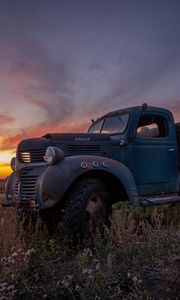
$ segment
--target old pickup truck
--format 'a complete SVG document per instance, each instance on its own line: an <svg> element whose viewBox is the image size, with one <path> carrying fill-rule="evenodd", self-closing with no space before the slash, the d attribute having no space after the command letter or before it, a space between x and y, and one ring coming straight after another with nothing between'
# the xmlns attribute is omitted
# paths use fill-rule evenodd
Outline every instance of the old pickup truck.
<svg viewBox="0 0 180 300"><path fill-rule="evenodd" d="M83 237L89 232L100 229L109 222L109 215L113 204L119 201L129 201L132 205L140 207L171 203L180 202L180 123L175 124L172 113L166 109L144 105L122 109L107 114L92 122L87 133L49 133L39 138L26 139L20 142L17 148L16 158L12 158L11 165L13 171L6 184L6 205L16 205L18 211L37 210L47 223L58 221L63 213L65 228L69 234Z"/></svg>

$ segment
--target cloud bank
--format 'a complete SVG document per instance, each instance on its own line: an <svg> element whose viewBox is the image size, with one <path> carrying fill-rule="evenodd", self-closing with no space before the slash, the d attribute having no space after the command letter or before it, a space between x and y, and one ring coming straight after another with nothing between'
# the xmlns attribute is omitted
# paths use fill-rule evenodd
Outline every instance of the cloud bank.
<svg viewBox="0 0 180 300"><path fill-rule="evenodd" d="M1 149L14 149L19 141L27 137L38 136L48 132L85 131L91 118L95 118L109 111L132 105L139 105L145 102L151 105L165 106L174 112L176 120L180 119L180 92L179 88L180 74L180 20L179 16L180 6L180 1L132 1L73 1L53 1L39 0L35 3L31 1L2 1L0 13L0 39L1 43L0 64L0 93Z"/></svg>

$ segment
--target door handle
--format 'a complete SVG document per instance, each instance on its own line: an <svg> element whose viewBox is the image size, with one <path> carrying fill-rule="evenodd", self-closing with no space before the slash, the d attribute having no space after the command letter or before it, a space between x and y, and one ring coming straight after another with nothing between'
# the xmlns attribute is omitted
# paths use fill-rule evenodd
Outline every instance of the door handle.
<svg viewBox="0 0 180 300"><path fill-rule="evenodd" d="M168 150L168 152L172 152L175 151L175 148L172 148Z"/></svg>

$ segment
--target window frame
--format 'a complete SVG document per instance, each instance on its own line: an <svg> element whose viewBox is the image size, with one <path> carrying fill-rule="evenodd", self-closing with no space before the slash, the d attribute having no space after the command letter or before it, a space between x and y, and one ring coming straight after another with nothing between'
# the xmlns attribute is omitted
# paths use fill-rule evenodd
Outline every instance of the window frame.
<svg viewBox="0 0 180 300"><path fill-rule="evenodd" d="M160 141L168 139L170 135L170 128L169 123L170 119L168 115L156 112L145 112L144 115L152 116L153 117L157 117L157 118L159 117L164 118L164 119L166 123L167 129L166 127L167 133L167 135L163 137L162 136L158 137L150 137L152 136L148 137L138 136L137 133L138 128L139 128L137 124L136 133L136 139L144 140L147 141L151 140L156 141L160 140ZM156 123L154 122L154 124L158 124Z"/></svg>
<svg viewBox="0 0 180 300"><path fill-rule="evenodd" d="M97 123L101 121L102 120L103 120L101 128L99 133L97 134L107 134L105 133L103 133L101 132L105 122L105 120L116 117L124 115L128 115L128 120L125 128L123 132L120 133L116 132L118 133L106 133L108 134L112 136L116 135L120 135L124 134L128 127L130 122L131 113L129 112L121 112L123 113L118 113L120 114L105 117L97 121ZM93 124L89 127L88 132L89 134L89 130L93 125Z"/></svg>
<svg viewBox="0 0 180 300"><path fill-rule="evenodd" d="M91 134L101 134L101 131L104 124L104 119L99 119L101 120L98 120L94 123L88 128L88 133ZM97 124L101 122L102 120L102 124L98 133L93 132L89 132L89 131L91 128L92 127Z"/></svg>

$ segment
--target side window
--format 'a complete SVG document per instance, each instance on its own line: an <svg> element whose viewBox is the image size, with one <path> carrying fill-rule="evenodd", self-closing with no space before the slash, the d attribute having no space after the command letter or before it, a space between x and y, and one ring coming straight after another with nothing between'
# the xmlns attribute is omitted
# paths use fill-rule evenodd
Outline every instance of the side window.
<svg viewBox="0 0 180 300"><path fill-rule="evenodd" d="M137 130L137 136L143 138L164 138L168 136L168 124L166 118L162 116L159 116L155 115L155 116L146 114L148 115L143 115L140 119Z"/></svg>

